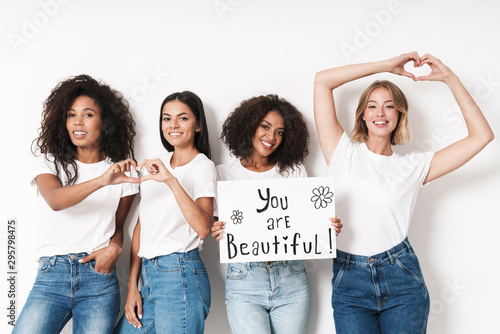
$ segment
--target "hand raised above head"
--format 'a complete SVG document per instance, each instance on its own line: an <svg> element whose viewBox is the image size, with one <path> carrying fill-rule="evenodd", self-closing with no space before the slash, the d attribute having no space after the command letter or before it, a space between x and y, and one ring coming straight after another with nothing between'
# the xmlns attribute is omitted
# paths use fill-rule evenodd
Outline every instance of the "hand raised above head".
<svg viewBox="0 0 500 334"><path fill-rule="evenodd" d="M421 61L420 66L427 64L431 69L431 73L425 76L416 77L416 81L443 81L449 78L454 75L453 71L452 71L438 59L428 54L426 54L420 58Z"/></svg>
<svg viewBox="0 0 500 334"><path fill-rule="evenodd" d="M421 60L417 52L409 52L411 53L406 53L388 60L389 66L389 72L399 75L408 77L414 80L416 80L415 76L411 73L405 70L404 66L409 62L413 62L415 68L421 66Z"/></svg>

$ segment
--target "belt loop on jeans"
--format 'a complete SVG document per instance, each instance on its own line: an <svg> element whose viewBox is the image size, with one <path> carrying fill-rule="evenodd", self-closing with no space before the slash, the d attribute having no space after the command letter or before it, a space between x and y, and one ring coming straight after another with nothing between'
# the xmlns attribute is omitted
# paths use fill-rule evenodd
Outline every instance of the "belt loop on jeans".
<svg viewBox="0 0 500 334"><path fill-rule="evenodd" d="M349 269L350 259L350 253L347 253L346 256L346 268Z"/></svg>
<svg viewBox="0 0 500 334"><path fill-rule="evenodd" d="M386 251L387 254L389 258L391 264L394 264L394 258L391 252L390 251L389 249L388 251Z"/></svg>
<svg viewBox="0 0 500 334"><path fill-rule="evenodd" d="M57 257L59 256L56 255L52 257L51 256L50 263L53 267L54 266L57 260Z"/></svg>
<svg viewBox="0 0 500 334"><path fill-rule="evenodd" d="M407 247L409 252L412 252L412 250L411 246L406 238L405 240L404 238L403 242L406 246Z"/></svg>

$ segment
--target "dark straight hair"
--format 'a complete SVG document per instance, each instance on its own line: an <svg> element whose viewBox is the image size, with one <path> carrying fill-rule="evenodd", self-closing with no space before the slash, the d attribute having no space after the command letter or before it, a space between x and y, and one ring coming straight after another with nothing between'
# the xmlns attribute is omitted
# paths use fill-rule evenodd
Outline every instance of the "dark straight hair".
<svg viewBox="0 0 500 334"><path fill-rule="evenodd" d="M174 151L174 147L165 139L162 129L162 110L166 103L174 100L178 100L188 106L195 116L196 119L199 123L200 131L195 133L194 146L198 151L206 155L210 160L211 156L207 124L203 104L200 98L194 93L190 91L179 92L173 93L166 97L162 103L160 109L159 128L161 141L164 147L170 152Z"/></svg>

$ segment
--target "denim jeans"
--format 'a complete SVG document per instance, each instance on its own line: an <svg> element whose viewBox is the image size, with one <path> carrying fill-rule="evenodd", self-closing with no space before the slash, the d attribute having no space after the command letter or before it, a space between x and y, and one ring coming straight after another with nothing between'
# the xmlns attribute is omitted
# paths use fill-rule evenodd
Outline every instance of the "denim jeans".
<svg viewBox="0 0 500 334"><path fill-rule="evenodd" d="M185 253L179 252L163 256L142 260L142 278L144 283L141 289L143 308L142 329L134 328L123 315L115 329L115 333L182 333L192 334L204 332L204 321L208 315L211 302L211 294L208 274L197 249Z"/></svg>
<svg viewBox="0 0 500 334"><path fill-rule="evenodd" d="M39 262L38 272L36 280L12 333L32 334L37 333L43 334L60 332L68 321L73 317L73 333L111 333L119 311L120 299L119 285L115 269L109 274L97 272L94 268L95 260L82 264L77 261L89 254L79 253L48 257L42 257Z"/></svg>
<svg viewBox="0 0 500 334"><path fill-rule="evenodd" d="M345 333L353 334L360 333L406 333L411 334L426 333L426 329L430 306L429 296L419 264L417 257L407 239L385 252L369 257L350 254L337 250L337 257L334 261L333 269L334 275L332 282L333 291L332 300L336 332L340 334Z"/></svg>
<svg viewBox="0 0 500 334"><path fill-rule="evenodd" d="M272 333L301 334L306 332L310 298L307 277L302 261L278 261L269 263L265 262L235 263L228 264L226 286L226 301L228 318L233 334L258 334Z"/></svg>

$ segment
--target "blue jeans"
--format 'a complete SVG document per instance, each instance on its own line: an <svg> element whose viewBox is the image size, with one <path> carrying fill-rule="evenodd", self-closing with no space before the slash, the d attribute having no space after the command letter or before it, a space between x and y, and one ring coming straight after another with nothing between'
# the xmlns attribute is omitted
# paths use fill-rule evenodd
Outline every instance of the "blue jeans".
<svg viewBox="0 0 500 334"><path fill-rule="evenodd" d="M73 333L111 333L113 329L119 311L120 299L119 285L115 269L109 274L97 272L94 268L95 264L94 260L81 265L78 260L88 255L87 253L79 253L48 257L42 257L39 262L38 272L36 280L12 333L32 334L37 333L44 334L61 332L67 322L73 317Z"/></svg>
<svg viewBox="0 0 500 334"><path fill-rule="evenodd" d="M185 253L179 252L163 256L142 260L142 278L144 283L141 289L143 308L142 329L134 328L123 315L115 329L115 333L185 333L192 334L204 332L204 321L208 315L211 302L211 294L208 274L197 249Z"/></svg>
<svg viewBox="0 0 500 334"><path fill-rule="evenodd" d="M235 263L228 264L225 296L226 300L228 318L233 334L255 334L276 333L299 334L306 333L310 297L307 276L302 261L278 261L269 263L265 262Z"/></svg>
<svg viewBox="0 0 500 334"><path fill-rule="evenodd" d="M333 289L332 300L336 332L340 334L345 333L353 334L360 333L366 334L375 333L406 333L411 334L426 333L427 322L430 306L429 296L419 264L417 257L407 239L387 251L370 257L356 255L347 253L337 250L337 257L334 261L333 269L334 275L332 282Z"/></svg>

